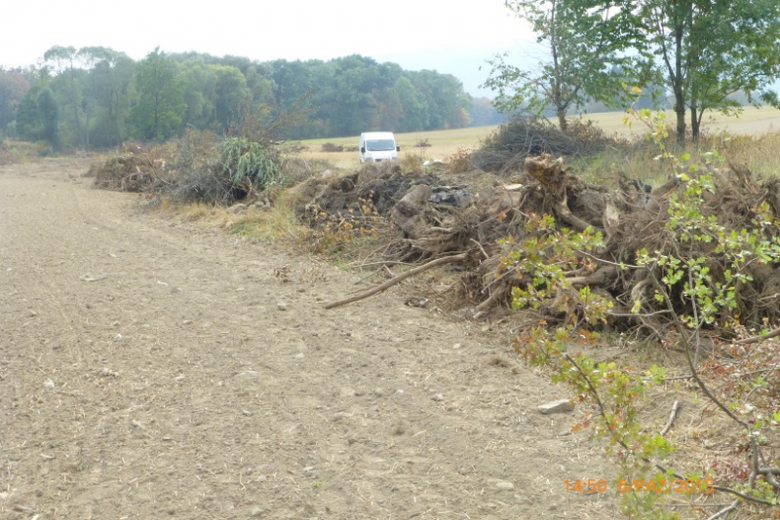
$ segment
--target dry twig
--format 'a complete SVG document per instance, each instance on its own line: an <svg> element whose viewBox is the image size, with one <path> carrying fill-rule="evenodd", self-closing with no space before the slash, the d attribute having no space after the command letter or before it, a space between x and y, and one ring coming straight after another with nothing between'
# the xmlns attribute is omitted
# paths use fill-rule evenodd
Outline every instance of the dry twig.
<svg viewBox="0 0 780 520"><path fill-rule="evenodd" d="M460 253L462 254L439 258L403 273L398 275L382 284L365 292L349 298L325 305L325 309L329 309L345 305L357 301L361 300L383 291L410 277L418 274L436 266L442 265L459 261L466 260L467 253Z"/></svg>
<svg viewBox="0 0 780 520"><path fill-rule="evenodd" d="M668 432L672 425L680 408L679 404L679 400L675 400L674 404L673 404L669 419L665 426L660 432L660 436L664 436Z"/></svg>

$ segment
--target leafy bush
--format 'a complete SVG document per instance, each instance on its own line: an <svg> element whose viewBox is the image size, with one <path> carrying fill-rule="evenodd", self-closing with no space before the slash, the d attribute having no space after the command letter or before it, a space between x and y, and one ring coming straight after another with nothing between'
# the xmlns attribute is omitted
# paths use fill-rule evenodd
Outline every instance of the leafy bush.
<svg viewBox="0 0 780 520"><path fill-rule="evenodd" d="M327 142L323 144L321 148L322 152L331 152L335 153L340 152L344 152L344 146L342 145L337 145L333 143L329 142Z"/></svg>
<svg viewBox="0 0 780 520"><path fill-rule="evenodd" d="M231 138L226 140L221 144L223 172L230 180L233 186L244 190L248 193L254 190L261 191L279 182L280 178L280 173L276 166L275 155L269 147L257 142L251 142L244 138Z"/></svg>
<svg viewBox="0 0 780 520"><path fill-rule="evenodd" d="M30 143L19 141L0 141L0 165L22 163L29 161L32 157L40 157L45 156L48 146L45 142Z"/></svg>
<svg viewBox="0 0 780 520"><path fill-rule="evenodd" d="M178 144L171 167L171 171L163 190L174 198L186 202L205 202L229 205L250 195L282 183L282 173L278 166L281 162L279 149L273 144L251 141L245 138L229 138L217 143L212 134L193 132L188 134Z"/></svg>

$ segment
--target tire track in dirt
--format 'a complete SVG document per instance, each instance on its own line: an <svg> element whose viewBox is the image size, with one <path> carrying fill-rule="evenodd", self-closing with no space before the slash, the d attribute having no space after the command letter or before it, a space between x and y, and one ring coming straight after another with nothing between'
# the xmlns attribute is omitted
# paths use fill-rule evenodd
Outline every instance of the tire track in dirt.
<svg viewBox="0 0 780 520"><path fill-rule="evenodd" d="M608 478L612 471L600 458L600 450L576 436L559 437L573 418L539 416L534 406L562 396L554 387L521 367L514 371L490 364L498 355L511 360L508 340L403 304L403 286L356 305L325 311L321 305L351 291L354 276L267 244L249 244L221 234L169 222L138 211L135 197L88 189L77 166L57 162L0 168L0 329L0 486L0 518L215 518L603 518L613 513L611 501L565 494L563 480L581 477ZM288 282L273 273L286 265Z"/></svg>

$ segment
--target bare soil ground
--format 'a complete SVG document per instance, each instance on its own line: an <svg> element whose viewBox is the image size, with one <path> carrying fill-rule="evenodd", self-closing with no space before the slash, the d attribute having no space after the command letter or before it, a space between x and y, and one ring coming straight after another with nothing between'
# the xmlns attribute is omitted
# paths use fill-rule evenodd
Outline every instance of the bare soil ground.
<svg viewBox="0 0 780 520"><path fill-rule="evenodd" d="M411 286L403 284L371 299L328 311L322 305L355 291L358 276L271 245L238 241L232 236L172 222L139 209L135 196L91 189L91 179L80 178L89 165L72 160L0 167L0 519L239 519L243 518L296 519L451 519L611 518L618 515L613 494L588 496L565 492L564 479L612 478L616 472L603 460L601 448L577 435L563 436L575 415L542 416L535 407L568 395L515 362L508 335L403 304Z"/></svg>

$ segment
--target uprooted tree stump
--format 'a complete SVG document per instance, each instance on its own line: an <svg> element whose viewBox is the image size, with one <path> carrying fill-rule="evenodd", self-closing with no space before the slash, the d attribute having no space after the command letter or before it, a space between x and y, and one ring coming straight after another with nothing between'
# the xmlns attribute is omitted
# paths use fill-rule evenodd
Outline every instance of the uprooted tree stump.
<svg viewBox="0 0 780 520"><path fill-rule="evenodd" d="M526 158L524 165L526 172L537 182L549 204L557 216L567 224L582 232L589 227L600 229L602 226L600 213L604 211L605 206L602 193L597 188L585 186L564 167L563 158L554 159L549 153L536 157ZM577 215L571 210L569 201L571 197L573 207L579 202L579 206L582 213L591 212L591 221Z"/></svg>

